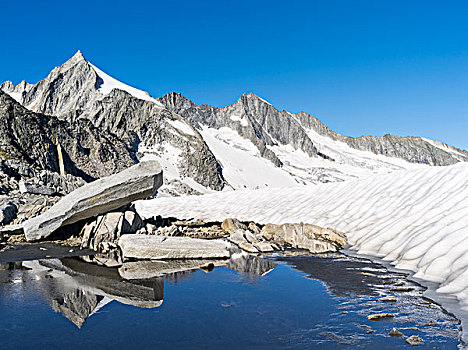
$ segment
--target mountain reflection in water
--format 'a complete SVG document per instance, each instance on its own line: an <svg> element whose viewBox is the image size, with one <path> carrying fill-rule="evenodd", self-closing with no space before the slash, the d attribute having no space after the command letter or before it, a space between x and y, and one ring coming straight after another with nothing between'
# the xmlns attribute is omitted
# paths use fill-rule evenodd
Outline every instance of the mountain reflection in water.
<svg viewBox="0 0 468 350"><path fill-rule="evenodd" d="M107 267L84 261L77 257L57 259L49 259L3 264L3 269L24 270L37 279L41 289L55 311L61 313L78 327L82 327L88 317L94 314L108 303L114 300L120 303L141 308L157 308L163 303L164 295L164 280L175 282L183 280L185 277L201 268L209 270L215 267L224 266L232 270L251 276L262 275L272 270L277 265L273 262L245 254L240 253L227 260L199 260L195 259L187 260L145 261L126 262L120 267ZM87 258L92 261L92 256Z"/></svg>
<svg viewBox="0 0 468 350"><path fill-rule="evenodd" d="M67 348L86 349L100 347L118 349L138 348L179 349L290 349L294 348L315 349L357 348L372 349L392 349L406 346L405 337L416 334L424 339L424 344L419 348L456 349L458 337L458 320L446 313L437 305L420 297L424 288L406 280L404 275L387 271L384 267L368 261L335 254L320 257L308 255L300 256L283 255L264 258L238 253L226 260L129 261L118 267L104 267L91 262L93 257L73 257L0 264L0 335L2 339L2 349L32 349ZM378 322L368 321L367 315L389 311L396 317ZM389 332L394 326L404 333L404 337L390 337ZM396 303L385 303L378 301L381 296L395 296ZM64 315L71 323L63 319ZM397 289L404 287L407 291Z"/></svg>

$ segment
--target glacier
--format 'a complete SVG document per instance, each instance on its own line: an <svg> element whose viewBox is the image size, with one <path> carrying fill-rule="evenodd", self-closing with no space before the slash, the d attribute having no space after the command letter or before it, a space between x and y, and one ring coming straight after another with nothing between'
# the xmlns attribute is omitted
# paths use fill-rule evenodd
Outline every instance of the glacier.
<svg viewBox="0 0 468 350"><path fill-rule="evenodd" d="M141 216L148 218L156 215L176 217L180 219L195 218L210 221L221 221L232 216L243 221L252 221L264 224L268 223L305 222L325 227L330 227L346 234L350 244L350 249L361 255L370 255L390 263L397 268L415 272L413 277L438 284L437 293L456 297L460 310L468 311L468 163L459 163L454 165L442 167L427 167L376 175L343 182L285 188L273 188L254 190L241 190L177 198L158 198L136 202L136 209Z"/></svg>

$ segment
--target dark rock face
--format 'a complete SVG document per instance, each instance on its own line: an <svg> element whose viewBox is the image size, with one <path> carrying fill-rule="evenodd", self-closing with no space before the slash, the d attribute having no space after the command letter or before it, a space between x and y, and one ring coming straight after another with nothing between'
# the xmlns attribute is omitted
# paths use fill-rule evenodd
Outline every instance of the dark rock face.
<svg viewBox="0 0 468 350"><path fill-rule="evenodd" d="M16 216L18 211L17 207L13 202L9 201L8 202L2 203L0 205L0 225L6 225L13 221L14 220Z"/></svg>
<svg viewBox="0 0 468 350"><path fill-rule="evenodd" d="M88 181L120 171L134 164L131 153L119 139L110 133L97 129L88 120L80 120L72 124L60 120L55 117L31 112L22 106L5 93L0 91L0 154L2 158L20 160L36 168L75 175Z"/></svg>

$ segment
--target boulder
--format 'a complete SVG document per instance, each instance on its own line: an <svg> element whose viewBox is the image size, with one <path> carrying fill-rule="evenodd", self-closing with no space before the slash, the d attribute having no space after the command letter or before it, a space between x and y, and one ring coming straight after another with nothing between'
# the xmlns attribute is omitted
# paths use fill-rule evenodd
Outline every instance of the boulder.
<svg viewBox="0 0 468 350"><path fill-rule="evenodd" d="M406 343L410 344L408 345L416 346L420 345L423 341L423 339L418 336L414 335L412 335L406 339Z"/></svg>
<svg viewBox="0 0 468 350"><path fill-rule="evenodd" d="M185 237L171 237L152 235L130 234L121 236L118 244L121 249L124 258L147 259L193 259L216 258L228 258L230 255L228 249L230 243L220 240L208 240Z"/></svg>
<svg viewBox="0 0 468 350"><path fill-rule="evenodd" d="M301 223L295 224L290 224L286 224L278 225L268 224L264 226L261 232L262 236L266 239L271 240L281 245L289 244L294 248L306 249L313 253L321 253L325 252L336 251L347 243L346 235L329 228L323 228L314 225Z"/></svg>
<svg viewBox="0 0 468 350"><path fill-rule="evenodd" d="M2 203L0 206L0 225L6 225L13 221L16 217L18 210L17 211L17 207L13 202L7 201L9 202Z"/></svg>
<svg viewBox="0 0 468 350"><path fill-rule="evenodd" d="M229 219L225 219L222 223L221 226L224 231L228 233L233 233L239 230L245 231L248 229L246 225L242 223L238 220L233 218L227 218Z"/></svg>
<svg viewBox="0 0 468 350"><path fill-rule="evenodd" d="M35 194L51 196L59 192L54 188L53 188L39 184L30 183L20 179L19 184L19 189L21 193L28 193Z"/></svg>
<svg viewBox="0 0 468 350"><path fill-rule="evenodd" d="M35 241L49 236L60 227L67 225L117 209L126 205L138 199L143 199L152 195L162 184L163 175L161 167L157 161L149 161L137 164L119 173L95 181L87 184L77 189L66 196L44 213L23 223L23 228L27 241Z"/></svg>
<svg viewBox="0 0 468 350"><path fill-rule="evenodd" d="M109 213L99 216L93 221L85 225L82 231L82 239L81 248L89 248L99 252L107 252L110 248L117 247L116 243L117 243L120 237L124 220L124 212L109 212Z"/></svg>

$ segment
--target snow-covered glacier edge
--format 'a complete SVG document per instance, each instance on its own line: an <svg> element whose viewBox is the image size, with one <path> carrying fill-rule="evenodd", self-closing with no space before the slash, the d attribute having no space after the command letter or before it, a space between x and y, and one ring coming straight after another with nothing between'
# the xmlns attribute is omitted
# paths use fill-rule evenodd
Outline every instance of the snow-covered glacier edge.
<svg viewBox="0 0 468 350"><path fill-rule="evenodd" d="M425 282L430 288L427 293L462 320L462 343L467 343L468 337L467 325L468 321L468 164L460 163L451 166L428 168L396 172L343 182L303 187L244 190L175 198L161 198L136 202L136 210L144 217L151 217L155 215L174 216L182 219L197 218L204 220L223 220L229 217L261 223L305 222L333 228L346 234L352 250L361 255L377 257L399 269L411 271L414 278ZM456 298L456 304L450 301Z"/></svg>

